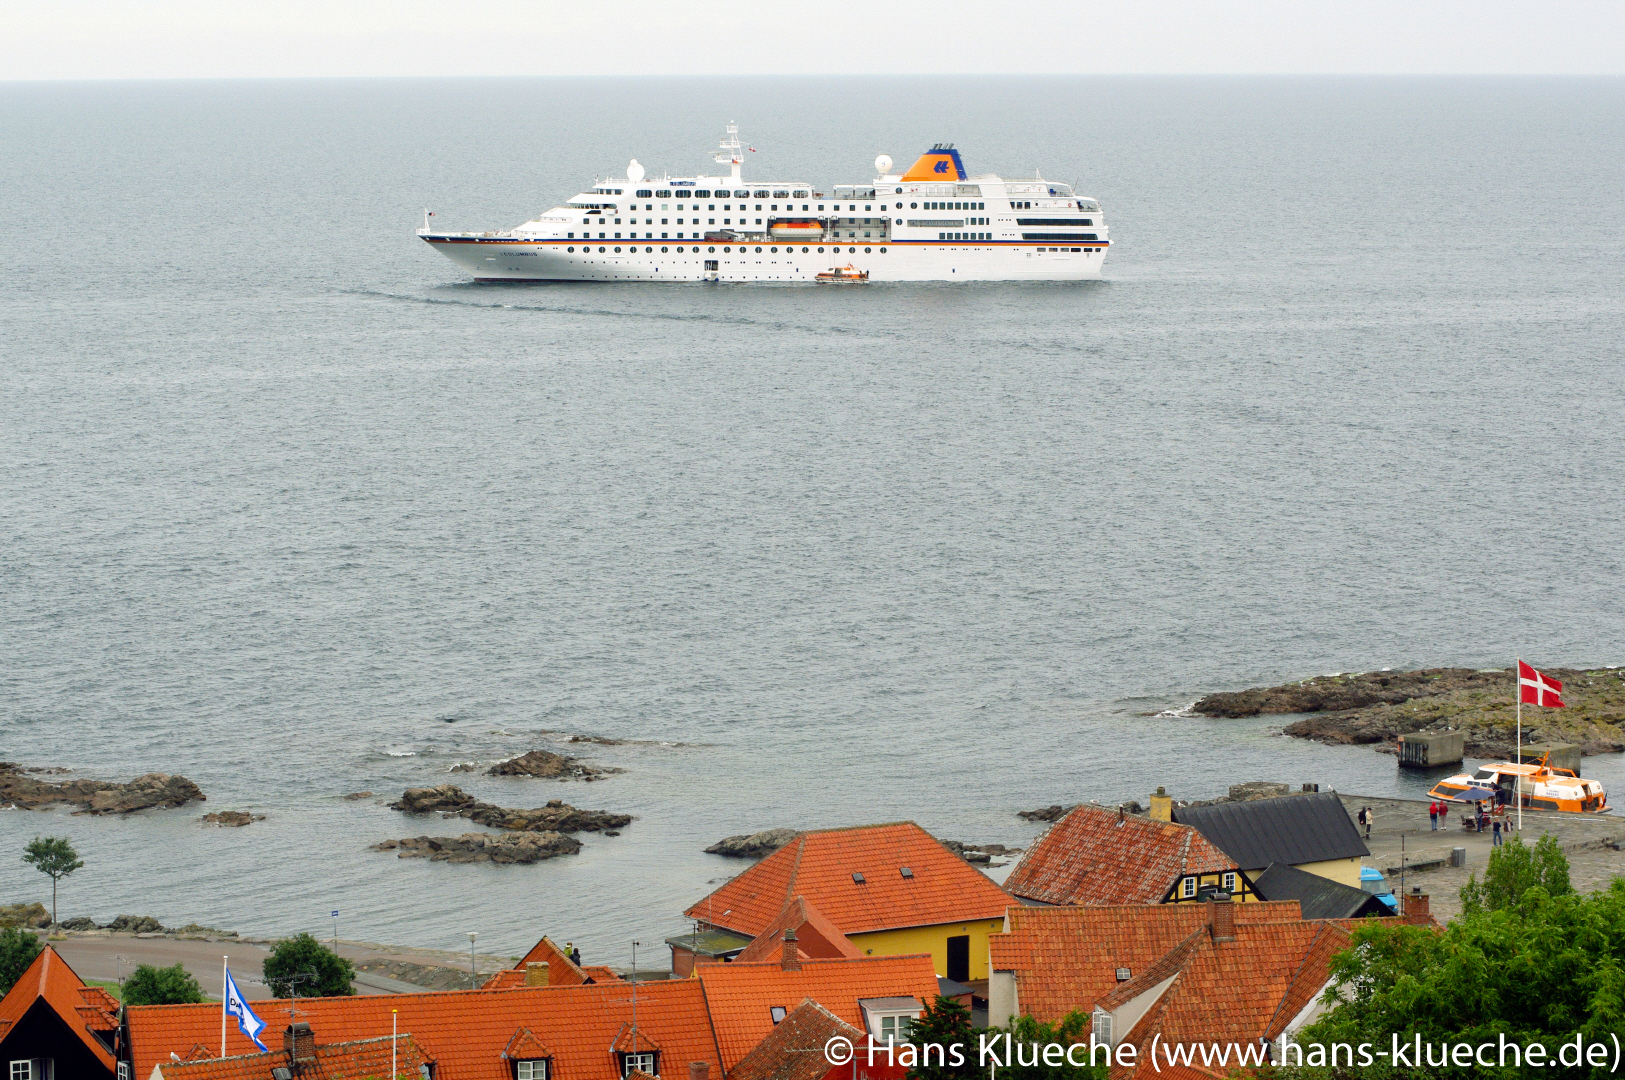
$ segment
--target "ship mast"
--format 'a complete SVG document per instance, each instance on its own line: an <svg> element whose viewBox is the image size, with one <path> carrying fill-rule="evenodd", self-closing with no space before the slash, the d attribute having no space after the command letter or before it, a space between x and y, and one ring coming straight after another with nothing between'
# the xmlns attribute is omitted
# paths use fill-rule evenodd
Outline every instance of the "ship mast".
<svg viewBox="0 0 1625 1080"><path fill-rule="evenodd" d="M736 182L741 181L741 170L742 160L741 145L738 139L738 127L736 123L730 122L726 129L727 137L720 141L719 151L713 156L717 164L727 164L731 166L731 179Z"/></svg>

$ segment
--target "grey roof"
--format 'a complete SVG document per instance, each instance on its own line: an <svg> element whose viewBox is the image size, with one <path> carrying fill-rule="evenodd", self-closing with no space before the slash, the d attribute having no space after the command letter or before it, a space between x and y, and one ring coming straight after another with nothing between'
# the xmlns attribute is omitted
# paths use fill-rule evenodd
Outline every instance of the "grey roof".
<svg viewBox="0 0 1625 1080"><path fill-rule="evenodd" d="M1180 807L1173 811L1174 821L1194 827L1210 842L1227 854L1244 870L1260 869L1277 862L1292 865L1367 856L1368 852L1338 794L1326 792L1197 807Z"/></svg>
<svg viewBox="0 0 1625 1080"><path fill-rule="evenodd" d="M1393 914L1374 894L1283 864L1272 864L1255 879L1255 887L1261 899L1272 901L1298 900L1304 919L1345 919Z"/></svg>

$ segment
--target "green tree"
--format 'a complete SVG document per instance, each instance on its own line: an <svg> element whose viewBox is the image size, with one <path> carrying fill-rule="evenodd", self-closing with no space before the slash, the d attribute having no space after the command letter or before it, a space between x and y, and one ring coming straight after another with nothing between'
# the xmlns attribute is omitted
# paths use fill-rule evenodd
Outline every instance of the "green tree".
<svg viewBox="0 0 1625 1080"><path fill-rule="evenodd" d="M1612 1058L1612 1034L1625 1026L1625 879L1616 879L1607 891L1586 895L1570 892L1553 897L1541 885L1528 888L1511 906L1461 915L1442 931L1428 927L1366 924L1353 933L1351 947L1333 958L1328 1001L1337 1004L1298 1036L1299 1046L1371 1043L1374 1049L1391 1050L1394 1037L1413 1046L1418 1035L1426 1046L1498 1044L1501 1035L1524 1048L1539 1043L1544 1060L1518 1068L1509 1054L1504 1067L1496 1050L1494 1067L1439 1065L1436 1060L1395 1062L1386 1056L1352 1069L1333 1068L1305 1052L1303 1077L1358 1076L1365 1080L1393 1077L1527 1077L1538 1073L1549 1080L1605 1077L1608 1068L1575 1063L1573 1044L1576 1034L1587 1044L1607 1043ZM1564 1043L1570 1046L1567 1060L1559 1051ZM1297 1066L1295 1055L1289 1054L1285 1063Z"/></svg>
<svg viewBox="0 0 1625 1080"><path fill-rule="evenodd" d="M50 877L53 883L52 902L52 924L57 924L57 886L60 879L70 874L84 865L67 837L36 837L27 846L22 859Z"/></svg>
<svg viewBox="0 0 1625 1080"><path fill-rule="evenodd" d="M940 1045L946 1048L958 1043L964 1048L964 1062L958 1066L932 1057L929 1064L923 1063L907 1072L908 1080L968 1080L982 1074L977 1067L975 1051L976 1039L972 1029L969 1010L951 999L940 996L926 1005L920 1016L910 1025L909 1041L917 1046Z"/></svg>
<svg viewBox="0 0 1625 1080"><path fill-rule="evenodd" d="M122 989L123 1002L127 1005L158 1005L202 1003L205 999L197 979L187 971L180 962L170 967L157 967L145 964L139 965L125 982Z"/></svg>
<svg viewBox="0 0 1625 1080"><path fill-rule="evenodd" d="M1000 1080L1106 1080L1107 1068L1105 1064L1076 1066L1063 1061L1054 1065L1045 1065L1040 1056L1043 1048L1052 1043L1067 1046L1076 1043L1088 1044L1091 1028L1090 1014L1080 1010L1074 1010L1061 1020L1049 1023L1037 1021L1030 1016L1019 1016L1010 1026L1013 1060L1008 1067L1001 1067L997 1070ZM1096 1061L1104 1061L1104 1050L1097 1052ZM1085 1058L1085 1054L1080 1050L1075 1056ZM1023 1064L1026 1059L1038 1064Z"/></svg>
<svg viewBox="0 0 1625 1080"><path fill-rule="evenodd" d="M355 976L353 965L323 945L308 932L278 943L263 964L265 980L277 997L347 996L355 993L351 984Z"/></svg>
<svg viewBox="0 0 1625 1080"><path fill-rule="evenodd" d="M35 934L18 927L7 927L0 930L0 997L8 992L42 950L43 945Z"/></svg>
<svg viewBox="0 0 1625 1080"><path fill-rule="evenodd" d="M1539 886L1551 897L1571 893L1568 862L1553 836L1542 835L1533 846L1526 845L1517 835L1509 842L1492 850L1482 883L1473 874L1459 892L1465 914L1502 910L1516 905L1529 888Z"/></svg>

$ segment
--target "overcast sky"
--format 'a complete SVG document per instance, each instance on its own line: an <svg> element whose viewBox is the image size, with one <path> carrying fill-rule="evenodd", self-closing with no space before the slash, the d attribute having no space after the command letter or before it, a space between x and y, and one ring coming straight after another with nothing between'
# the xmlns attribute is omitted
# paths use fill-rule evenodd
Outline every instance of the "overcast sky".
<svg viewBox="0 0 1625 1080"><path fill-rule="evenodd" d="M962 0L790 3L767 0L280 0L0 0L0 80L338 76L1127 73L1394 73L1625 74L1625 0L1072 0Z"/></svg>

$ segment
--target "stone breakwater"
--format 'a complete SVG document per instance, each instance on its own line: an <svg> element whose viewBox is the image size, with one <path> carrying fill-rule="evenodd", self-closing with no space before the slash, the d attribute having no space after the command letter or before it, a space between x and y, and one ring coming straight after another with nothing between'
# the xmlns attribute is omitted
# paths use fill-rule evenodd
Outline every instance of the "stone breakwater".
<svg viewBox="0 0 1625 1080"><path fill-rule="evenodd" d="M24 809L39 809L53 805L67 804L81 807L76 813L97 815L122 814L159 807L171 808L207 798L197 785L183 777L159 773L146 774L127 783L82 779L54 782L38 779L38 773L61 773L60 769L26 769L13 762L0 762L0 805Z"/></svg>
<svg viewBox="0 0 1625 1080"><path fill-rule="evenodd" d="M1401 672L1371 672L1322 676L1280 686L1209 695L1194 703L1192 714L1224 718L1277 714L1315 714L1284 726L1285 734L1331 744L1376 744L1391 751L1400 734L1462 730L1467 754L1474 757L1505 757L1515 751L1515 674L1511 669L1485 671L1461 668L1435 668ZM1523 708L1524 743L1576 743L1585 754L1625 751L1625 668L1580 669L1553 667L1540 669L1563 682L1565 709Z"/></svg>
<svg viewBox="0 0 1625 1080"><path fill-rule="evenodd" d="M601 768L588 765L580 759L543 750L532 750L522 755L496 764L485 770L488 776L524 776L546 779L591 781L625 771L617 768Z"/></svg>

